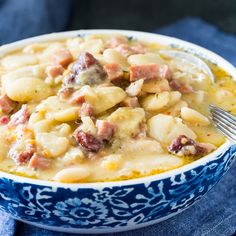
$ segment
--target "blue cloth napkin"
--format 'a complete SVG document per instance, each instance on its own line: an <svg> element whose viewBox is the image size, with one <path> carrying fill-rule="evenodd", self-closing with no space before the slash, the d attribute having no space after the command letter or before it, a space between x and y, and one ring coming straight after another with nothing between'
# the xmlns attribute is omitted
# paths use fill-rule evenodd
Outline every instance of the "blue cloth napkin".
<svg viewBox="0 0 236 236"><path fill-rule="evenodd" d="M163 236L161 235L170 236L197 236L201 235L206 236L228 236L236 233L236 180L235 176L236 170L236 162L222 180L218 183L216 187L212 190L199 202L184 212L170 219L155 225L134 231L111 234L117 236ZM64 2L65 6L62 11L59 7L55 8L51 5L51 0L46 0L36 1L41 4L38 10L32 14L31 0L6 0L0 0L0 42L9 42L18 39L34 35L55 31L64 30L66 26L69 12L69 4L65 4L66 0L57 0L58 5ZM220 31L215 27L197 18L186 18L171 25L163 27L155 32L180 38L192 42L196 43L212 50L224 57L236 66L236 37L224 33ZM28 225L14 220L4 213L0 211L0 236L65 236L70 234L54 232ZM12 17L5 18L10 9L8 3L10 2L16 4L15 14L16 18ZM22 22L20 15L23 1L26 5L26 18ZM12 33L10 26L17 30Z"/></svg>
<svg viewBox="0 0 236 236"><path fill-rule="evenodd" d="M70 9L70 1L68 0L7 0L0 0L0 45L11 42L21 39L34 36L52 32L61 31L65 30L69 21Z"/></svg>

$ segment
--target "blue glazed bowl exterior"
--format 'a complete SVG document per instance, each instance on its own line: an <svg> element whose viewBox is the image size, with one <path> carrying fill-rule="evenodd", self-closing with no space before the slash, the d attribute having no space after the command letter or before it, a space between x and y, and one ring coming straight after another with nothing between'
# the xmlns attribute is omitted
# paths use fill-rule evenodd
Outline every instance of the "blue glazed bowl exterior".
<svg viewBox="0 0 236 236"><path fill-rule="evenodd" d="M40 226L57 227L57 230L73 232L91 232L96 229L96 232L109 232L129 229L148 224L154 223L179 212L187 208L197 201L217 183L230 167L235 158L236 144L225 151L206 164L168 178L163 179L150 182L131 185L124 185L120 186L115 184L111 187L105 187L100 189L92 188L79 188L75 189L49 186L42 186L34 184L18 182L8 178L0 178L0 209L10 214L17 219L34 223Z"/></svg>

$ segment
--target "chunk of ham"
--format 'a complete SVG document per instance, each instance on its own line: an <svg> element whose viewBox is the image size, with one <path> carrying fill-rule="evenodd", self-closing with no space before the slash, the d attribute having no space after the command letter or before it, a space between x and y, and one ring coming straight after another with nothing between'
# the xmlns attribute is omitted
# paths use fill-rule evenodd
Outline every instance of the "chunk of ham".
<svg viewBox="0 0 236 236"><path fill-rule="evenodd" d="M84 102L81 107L80 112L80 117L85 116L93 116L94 112L94 111L93 107L89 104Z"/></svg>
<svg viewBox="0 0 236 236"><path fill-rule="evenodd" d="M36 151L36 149L35 145L34 145L30 143L29 142L26 146L25 150L23 151L18 152L16 151L11 152L11 150L10 148L9 154L10 158L12 158L15 162L18 165L22 165L28 163L29 161ZM12 150L14 150L13 148Z"/></svg>
<svg viewBox="0 0 236 236"><path fill-rule="evenodd" d="M115 80L120 79L123 77L123 72L122 68L119 64L115 63L109 63L111 64L106 64L104 67L105 70L108 76L108 78L111 82Z"/></svg>
<svg viewBox="0 0 236 236"><path fill-rule="evenodd" d="M103 140L110 141L113 137L115 133L116 127L108 121L104 120L97 120L96 123L97 131L97 135L99 138Z"/></svg>
<svg viewBox="0 0 236 236"><path fill-rule="evenodd" d="M207 143L198 143L198 146L201 148L203 148L201 149L206 151L204 151L205 153L206 154L207 154L215 150L216 148L213 144Z"/></svg>
<svg viewBox="0 0 236 236"><path fill-rule="evenodd" d="M81 130L79 126L74 132L73 136L78 145L80 145L83 150L88 152L97 153L101 149L103 145L102 141L91 134L88 133Z"/></svg>
<svg viewBox="0 0 236 236"><path fill-rule="evenodd" d="M74 64L71 69L71 72L76 75L80 73L82 71L88 69L92 66L98 63L98 62L91 53L87 52L82 52L79 56L77 61Z"/></svg>
<svg viewBox="0 0 236 236"><path fill-rule="evenodd" d="M172 89L172 90L181 92L181 93L185 94L192 93L194 91L192 87L189 85L187 85L177 80L171 80L170 79L169 84Z"/></svg>
<svg viewBox="0 0 236 236"><path fill-rule="evenodd" d="M51 166L51 162L52 163L50 159L44 157L44 156L37 153L34 153L29 162L28 167L33 169L35 170L39 170L37 169L43 170L47 169Z"/></svg>
<svg viewBox="0 0 236 236"><path fill-rule="evenodd" d="M29 112L26 104L23 104L20 110L14 114L10 117L10 122L8 123L9 127L15 127L19 125L20 124L24 124L29 120L30 114Z"/></svg>
<svg viewBox="0 0 236 236"><path fill-rule="evenodd" d="M15 108L17 103L9 98L6 94L4 94L0 96L0 109L3 113L8 114L10 114Z"/></svg>
<svg viewBox="0 0 236 236"><path fill-rule="evenodd" d="M55 65L59 65L63 67L63 68L67 68L68 65L73 62L73 57L69 50L67 49L61 49L57 51L56 51L54 55L53 56L53 62Z"/></svg>
<svg viewBox="0 0 236 236"><path fill-rule="evenodd" d="M199 143L188 137L184 135L180 135L172 141L172 142L168 148L168 151L179 156L201 156L205 155L209 153L215 149L215 146L211 144L203 143Z"/></svg>
<svg viewBox="0 0 236 236"><path fill-rule="evenodd" d="M0 125L5 125L9 123L10 119L10 117L6 115L4 117L3 115L0 119Z"/></svg>
<svg viewBox="0 0 236 236"><path fill-rule="evenodd" d="M66 85L70 85L68 84L75 85L81 85L79 86L89 85L100 84L104 82L107 78L107 74L103 67L99 62L99 61L94 58L93 55L87 52L82 52L79 56L78 60L75 62L71 68L71 73L65 78L64 83Z"/></svg>
<svg viewBox="0 0 236 236"><path fill-rule="evenodd" d="M154 64L138 65L133 65L129 68L130 72L130 81L135 81L141 79L147 80L152 79L169 79L171 76L171 72L170 68L166 65L161 65L153 63Z"/></svg>
<svg viewBox="0 0 236 236"><path fill-rule="evenodd" d="M134 82L133 82L126 88L126 92L129 96L134 97L140 95L144 81L145 80L141 79L139 80L138 80Z"/></svg>
<svg viewBox="0 0 236 236"><path fill-rule="evenodd" d="M61 99L66 99L70 97L74 92L74 88L70 87L65 87L61 89L58 94Z"/></svg>
<svg viewBox="0 0 236 236"><path fill-rule="evenodd" d="M119 52L125 57L127 57L131 55L138 54L142 54L146 52L146 48L141 44L133 45L135 46L130 46L127 44L122 44L118 45L115 49Z"/></svg>
<svg viewBox="0 0 236 236"><path fill-rule="evenodd" d="M74 93L73 94L69 102L70 102L70 104L74 105L79 104L83 104L85 101L85 94L84 90L80 90L78 91L77 91Z"/></svg>
<svg viewBox="0 0 236 236"><path fill-rule="evenodd" d="M129 80L128 80L123 77L119 78L112 80L112 84L114 84L114 85L123 89L124 89L128 86L129 86L130 83Z"/></svg>
<svg viewBox="0 0 236 236"><path fill-rule="evenodd" d="M60 65L50 65L52 66L48 66L46 69L46 71L49 77L53 78L57 78L56 77L63 74L64 70L64 68Z"/></svg>
<svg viewBox="0 0 236 236"><path fill-rule="evenodd" d="M140 105L137 97L127 97L122 103L123 106L135 108L138 107L140 107Z"/></svg>
<svg viewBox="0 0 236 236"><path fill-rule="evenodd" d="M128 38L124 36L120 35L114 35L116 36L112 36L108 41L107 47L110 48L114 48L120 45L121 44L127 44L128 42Z"/></svg>

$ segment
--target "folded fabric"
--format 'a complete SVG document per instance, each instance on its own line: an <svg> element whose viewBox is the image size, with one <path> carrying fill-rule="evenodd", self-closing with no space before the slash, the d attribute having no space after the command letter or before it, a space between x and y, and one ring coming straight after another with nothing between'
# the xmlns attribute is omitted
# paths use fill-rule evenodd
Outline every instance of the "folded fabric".
<svg viewBox="0 0 236 236"><path fill-rule="evenodd" d="M13 236L15 233L16 226L17 222L7 214L2 212L1 210L0 215L0 235L9 236Z"/></svg>
<svg viewBox="0 0 236 236"><path fill-rule="evenodd" d="M236 180L235 176L236 170L236 162L222 180L199 202L182 213L172 218L158 224L134 231L111 234L109 235L124 236L163 236L161 235L170 236L174 235L177 236L197 236L201 235L208 236L228 236L236 233ZM154 32L156 32L180 38L196 43L220 54L232 63L236 65L236 37L221 32L215 27L197 18L187 18L170 25L162 28ZM0 219L0 235L8 236L12 235L23 236L65 236L69 234L49 231L18 222L17 223L8 216L4 214L1 214Z"/></svg>
<svg viewBox="0 0 236 236"><path fill-rule="evenodd" d="M194 43L195 43L217 53L229 61L236 66L236 37L233 35L227 34L221 31L216 27L198 18L193 18L189 17L181 20L166 27L163 27L154 32L178 38Z"/></svg>
<svg viewBox="0 0 236 236"><path fill-rule="evenodd" d="M39 0L41 1L33 0L0 0L0 45L11 42L21 39L38 35L57 31L61 31L65 30L69 19L70 9L70 1L66 0Z"/></svg>

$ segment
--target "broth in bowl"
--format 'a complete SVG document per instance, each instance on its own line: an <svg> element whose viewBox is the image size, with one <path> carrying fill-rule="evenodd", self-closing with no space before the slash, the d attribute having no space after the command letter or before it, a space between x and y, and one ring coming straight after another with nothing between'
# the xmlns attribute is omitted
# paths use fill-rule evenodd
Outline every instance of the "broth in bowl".
<svg viewBox="0 0 236 236"><path fill-rule="evenodd" d="M235 94L236 86L231 77L219 67L192 54L163 45L141 41L121 35L96 35L30 44L21 49L2 56L0 60L1 91L0 104L0 169L15 174L40 179L70 183L83 182L92 182L124 180L160 173L183 166L212 152L225 142L224 137L211 124L208 117L208 105L213 103L234 113L236 101Z"/></svg>

